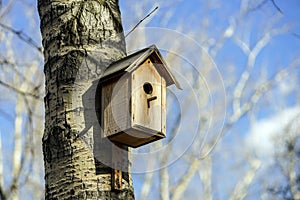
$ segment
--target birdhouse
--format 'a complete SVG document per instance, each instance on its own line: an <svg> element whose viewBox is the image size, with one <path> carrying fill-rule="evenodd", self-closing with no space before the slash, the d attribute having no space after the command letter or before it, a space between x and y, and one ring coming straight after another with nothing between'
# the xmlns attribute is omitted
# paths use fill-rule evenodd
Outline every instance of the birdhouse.
<svg viewBox="0 0 300 200"><path fill-rule="evenodd" d="M115 143L121 144L132 147L138 147L166 137L166 87L175 84L177 88L182 89L168 68L156 46L153 45L148 48L143 49L135 53L113 63L106 69L100 80L101 92L101 126L103 130L103 136L108 138Z"/></svg>

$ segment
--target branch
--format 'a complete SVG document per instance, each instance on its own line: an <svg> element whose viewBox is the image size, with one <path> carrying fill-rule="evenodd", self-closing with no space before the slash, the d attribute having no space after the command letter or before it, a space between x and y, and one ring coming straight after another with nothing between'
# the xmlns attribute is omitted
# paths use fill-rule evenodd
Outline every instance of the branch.
<svg viewBox="0 0 300 200"><path fill-rule="evenodd" d="M207 152L207 153L199 157L198 159L202 160L206 158L214 149L226 131L232 127L240 118L250 111L254 104L256 104L262 95L269 90L277 83L287 76L289 71L293 68L295 68L300 65L300 59L298 59L291 63L291 65L279 71L269 80L262 84L256 89L255 90L254 94L250 97L249 101L242 106L241 109L236 112L233 113L226 124L225 123L224 127L215 140L211 146L211 147Z"/></svg>
<svg viewBox="0 0 300 200"><path fill-rule="evenodd" d="M174 192L172 196L172 200L177 200L181 199L182 196L189 183L192 179L194 175L197 171L201 162L200 161L199 159L193 159L192 163L191 163L189 168L185 174L176 185L173 189Z"/></svg>
<svg viewBox="0 0 300 200"><path fill-rule="evenodd" d="M243 199L245 198L248 192L248 188L251 184L254 178L257 171L260 167L261 165L261 161L257 159L254 159L249 161L251 166L251 168L244 176L236 185L230 199L234 200L238 200Z"/></svg>
<svg viewBox="0 0 300 200"><path fill-rule="evenodd" d="M255 11L263 7L269 0L265 0L263 1L256 6L252 8L249 8L248 11L251 11L249 12L254 11Z"/></svg>
<svg viewBox="0 0 300 200"><path fill-rule="evenodd" d="M146 173L145 177L141 190L140 199L148 199L149 192L151 191L151 187L152 185L154 172L151 172L151 171L153 168L154 162L152 162L150 161L147 166L147 172L149 173ZM161 146L161 143L159 141L152 146L150 146L150 152L151 152L157 149Z"/></svg>
<svg viewBox="0 0 300 200"><path fill-rule="evenodd" d="M34 106L38 105L38 100L33 100L29 101L25 96L24 101L27 109L27 113L26 121L23 123L27 125L26 126L27 132L24 145L21 166L22 174L22 178L19 184L19 188L21 188L26 185L27 185L27 187L29 182L33 182L36 180L32 179L32 173L36 173L40 170L39 165L35 165L34 162L38 160L40 159L36 157L36 145L34 145L38 142L33 138L37 138L38 133L36 132L42 130L43 123L38 122L43 118L38 117L36 121L33 118L35 112L39 112L41 111L36 111ZM33 124L35 124L35 128L34 129ZM36 199L40 199L38 198L33 198ZM26 165L25 167L25 163L26 161Z"/></svg>
<svg viewBox="0 0 300 200"><path fill-rule="evenodd" d="M171 199L169 197L169 175L168 168L166 167L162 167L164 168L160 169L160 175L161 181L160 185L161 195L161 200L167 200Z"/></svg>
<svg viewBox="0 0 300 200"><path fill-rule="evenodd" d="M246 68L242 74L241 77L238 81L236 86L234 90L233 97L234 98L233 103L233 108L234 112L239 112L239 111L241 107L241 101L242 93L250 77L251 72L255 64L256 60L257 57L260 52L270 41L275 35L278 35L287 31L287 27L285 26L279 29L274 29L267 33L258 41L256 43L253 49L249 50L251 49L244 43L238 40L236 40L237 43L244 52L246 54L248 54L247 63Z"/></svg>
<svg viewBox="0 0 300 200"><path fill-rule="evenodd" d="M265 0L263 1L256 6L252 8L249 8L248 11L252 12L250 11L255 11L261 8L269 1L271 1L271 2L277 11L281 13L282 15L283 13L282 11L277 4L276 5L275 0Z"/></svg>
<svg viewBox="0 0 300 200"><path fill-rule="evenodd" d="M15 92L20 94L24 96L30 96L36 99L42 100L41 99L43 98L35 94L26 92L19 89L9 84L4 82L1 80L0 79L0 84L14 91Z"/></svg>
<svg viewBox="0 0 300 200"><path fill-rule="evenodd" d="M32 39L32 38L21 31L16 30L11 27L8 26L2 23L0 23L0 27L2 27L2 28L7 30L11 32L21 39L21 40L25 42L36 49L39 53L42 53L42 48L38 45L39 44Z"/></svg>
<svg viewBox="0 0 300 200"><path fill-rule="evenodd" d="M29 67L25 64L20 64L22 65L12 62L5 58L0 56L0 66L3 65L7 65L11 67L15 73L16 75L21 76L19 77L23 79L22 80L29 82L32 84L31 81L27 80L29 79L25 77L25 75L18 70L18 66L21 66L25 68Z"/></svg>
<svg viewBox="0 0 300 200"><path fill-rule="evenodd" d="M292 32L290 32L291 35L298 39L300 39L300 35L296 33Z"/></svg>
<svg viewBox="0 0 300 200"><path fill-rule="evenodd" d="M22 117L23 111L22 113L23 107L23 103L20 95L18 95L16 103L15 114L16 114L15 121L14 143L13 146L13 158L12 175L13 181L11 185L10 193L12 194L12 199L18 199L18 192L20 188L18 186L19 179L21 170L22 162L21 163L22 157L22 127L23 121Z"/></svg>
<svg viewBox="0 0 300 200"><path fill-rule="evenodd" d="M125 35L125 38L135 30L141 23L153 13L158 9L158 7L157 5L154 9L141 20Z"/></svg>
<svg viewBox="0 0 300 200"><path fill-rule="evenodd" d="M204 197L203 199L209 200L213 199L212 196L212 184L211 180L212 176L212 161L211 157L207 157L206 159L202 161L202 165L199 167L198 172L199 176L202 181L204 189L204 193L203 197Z"/></svg>
<svg viewBox="0 0 300 200"><path fill-rule="evenodd" d="M276 5L275 0L271 0L272 3L279 13L280 12L282 14L283 14L282 10L281 10L277 4Z"/></svg>
<svg viewBox="0 0 300 200"><path fill-rule="evenodd" d="M8 14L11 10L16 1L10 0L12 1L8 1L8 4L7 2L5 8L2 4L2 7L0 7L0 19L1 19Z"/></svg>
<svg viewBox="0 0 300 200"><path fill-rule="evenodd" d="M299 125L300 114L297 114L286 126L283 131L285 133L286 137L284 140L284 145L286 145L286 150L284 151L285 153L281 156L283 157L283 161L278 161L281 168L283 172L286 176L289 181L290 189L292 194L292 198L295 199L300 199L300 191L297 186L299 181L296 169L295 170L296 163L297 165L298 160L297 156L295 156L297 150L296 145L297 137L300 137L296 134L298 134L297 130L299 130L300 123ZM289 160L289 163L284 161ZM279 139L282 140L282 138Z"/></svg>
<svg viewBox="0 0 300 200"><path fill-rule="evenodd" d="M153 172L150 172L146 173L142 188L141 189L141 199L147 199L150 189L152 180L153 178Z"/></svg>

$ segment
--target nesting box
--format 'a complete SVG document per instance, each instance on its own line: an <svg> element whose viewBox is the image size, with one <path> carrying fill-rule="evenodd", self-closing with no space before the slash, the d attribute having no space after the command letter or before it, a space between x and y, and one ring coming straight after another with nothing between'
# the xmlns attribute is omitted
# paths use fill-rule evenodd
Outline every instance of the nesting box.
<svg viewBox="0 0 300 200"><path fill-rule="evenodd" d="M146 144L166 137L166 87L170 85L175 84L180 90L181 88L179 84L171 73L156 46L153 45L148 48L143 49L111 64L104 73L100 80L101 88L101 126L103 130L103 136L108 138L113 142L132 147L138 147Z"/></svg>

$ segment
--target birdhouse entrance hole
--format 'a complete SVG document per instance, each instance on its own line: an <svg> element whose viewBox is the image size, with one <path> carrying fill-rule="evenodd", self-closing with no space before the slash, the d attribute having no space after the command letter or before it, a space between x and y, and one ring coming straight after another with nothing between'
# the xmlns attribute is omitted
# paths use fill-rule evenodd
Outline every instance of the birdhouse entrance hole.
<svg viewBox="0 0 300 200"><path fill-rule="evenodd" d="M147 82L145 84L144 82L143 88L146 94L152 94L153 90L153 88L151 84L152 83Z"/></svg>

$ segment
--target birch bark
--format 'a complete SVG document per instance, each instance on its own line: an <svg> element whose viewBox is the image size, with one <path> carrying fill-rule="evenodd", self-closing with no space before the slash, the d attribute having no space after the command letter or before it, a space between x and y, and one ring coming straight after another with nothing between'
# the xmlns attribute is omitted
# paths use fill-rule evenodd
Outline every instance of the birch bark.
<svg viewBox="0 0 300 200"><path fill-rule="evenodd" d="M101 0L88 1L80 0L39 0L38 5L44 49L44 69L46 80L46 90L45 103L46 117L45 130L43 138L43 146L46 188L45 199L134 199L133 190L130 176L124 173L123 180L123 186L121 191L112 191L111 186L111 169L109 163L103 163L101 158L105 157L109 161L111 150L111 144L101 140L95 109L95 96L96 88L94 82L98 79L105 68L112 62L125 56L125 45L118 0L105 1Z"/></svg>

